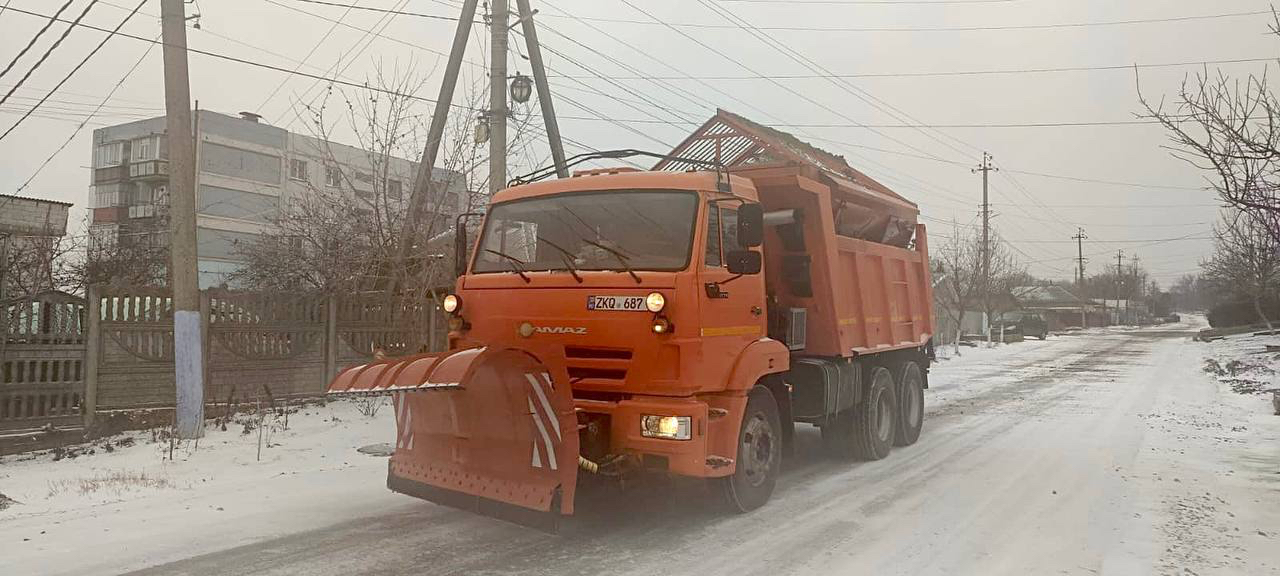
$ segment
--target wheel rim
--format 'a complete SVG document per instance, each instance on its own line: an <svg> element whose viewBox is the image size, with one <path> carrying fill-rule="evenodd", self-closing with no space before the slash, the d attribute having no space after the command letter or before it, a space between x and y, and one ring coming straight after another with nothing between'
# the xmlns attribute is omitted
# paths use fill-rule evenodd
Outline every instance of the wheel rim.
<svg viewBox="0 0 1280 576"><path fill-rule="evenodd" d="M759 486L768 478L773 466L776 455L776 444L773 431L764 415L758 412L752 415L743 432L741 451L743 457L740 466L747 484L754 486Z"/></svg>
<svg viewBox="0 0 1280 576"><path fill-rule="evenodd" d="M880 441L884 442L889 440L892 433L892 407L886 394L882 391L878 397L876 416L877 420L876 424L877 436Z"/></svg>

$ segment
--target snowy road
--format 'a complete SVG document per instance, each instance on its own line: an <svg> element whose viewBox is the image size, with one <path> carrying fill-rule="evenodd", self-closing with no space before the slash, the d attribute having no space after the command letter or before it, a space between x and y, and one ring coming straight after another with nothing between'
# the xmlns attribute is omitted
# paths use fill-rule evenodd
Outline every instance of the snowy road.
<svg viewBox="0 0 1280 576"><path fill-rule="evenodd" d="M832 573L941 574L1280 574L1280 428L1245 409L1201 370L1205 345L1189 341L1189 331L1148 330L1062 337L992 350L968 351L965 358L936 366L924 435L916 446L898 449L884 462L846 464L821 457L816 429L801 426L797 453L769 505L751 515L725 517L704 503L704 487L694 482L652 483L623 492L594 490L579 499L579 515L556 537L405 498L372 516L154 566L137 574L645 574L828 574Z"/></svg>

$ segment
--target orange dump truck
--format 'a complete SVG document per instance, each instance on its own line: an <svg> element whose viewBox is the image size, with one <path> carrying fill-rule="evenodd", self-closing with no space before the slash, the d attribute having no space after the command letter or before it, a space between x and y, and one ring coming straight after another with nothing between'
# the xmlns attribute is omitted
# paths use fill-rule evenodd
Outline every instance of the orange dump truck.
<svg viewBox="0 0 1280 576"><path fill-rule="evenodd" d="M626 475L647 470L708 479L720 485L732 510L751 511L769 500L797 422L819 426L826 446L837 455L877 460L917 439L921 431L933 322L926 235L916 206L831 155L722 110L651 170L591 170L560 180L520 179L493 197L478 237L444 306L451 317L450 347L446 352L382 359L341 372L329 387L333 393L389 393L394 397L398 434L387 483L393 491L545 528L573 511L578 474Z"/></svg>

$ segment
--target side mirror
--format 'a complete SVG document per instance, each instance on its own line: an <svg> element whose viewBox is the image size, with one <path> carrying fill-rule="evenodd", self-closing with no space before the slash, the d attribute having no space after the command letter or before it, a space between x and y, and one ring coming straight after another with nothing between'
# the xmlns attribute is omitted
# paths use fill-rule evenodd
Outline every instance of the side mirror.
<svg viewBox="0 0 1280 576"><path fill-rule="evenodd" d="M483 213L464 213L458 215L455 221L454 250L455 259L454 266L455 277L460 277L464 275L467 269L469 252L469 244L466 226L469 219L476 216L483 216Z"/></svg>
<svg viewBox="0 0 1280 576"><path fill-rule="evenodd" d="M762 269L762 257L759 252L748 250L739 250L737 251L731 251L726 254L726 264L729 272L733 274L744 275L752 275L760 273Z"/></svg>
<svg viewBox="0 0 1280 576"><path fill-rule="evenodd" d="M760 204L744 203L738 209L737 234L739 245L746 247L757 247L763 244L764 216L763 209Z"/></svg>

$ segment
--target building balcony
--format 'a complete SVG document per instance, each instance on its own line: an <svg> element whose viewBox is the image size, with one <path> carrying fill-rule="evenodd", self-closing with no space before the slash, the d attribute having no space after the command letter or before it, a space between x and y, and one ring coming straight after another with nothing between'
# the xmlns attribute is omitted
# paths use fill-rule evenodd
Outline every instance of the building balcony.
<svg viewBox="0 0 1280 576"><path fill-rule="evenodd" d="M99 185L121 181L129 177L129 166L125 165L117 165L98 168L94 169L94 174L93 181L95 185Z"/></svg>
<svg viewBox="0 0 1280 576"><path fill-rule="evenodd" d="M131 163L128 167L130 178L141 180L168 180L168 160L146 160Z"/></svg>

